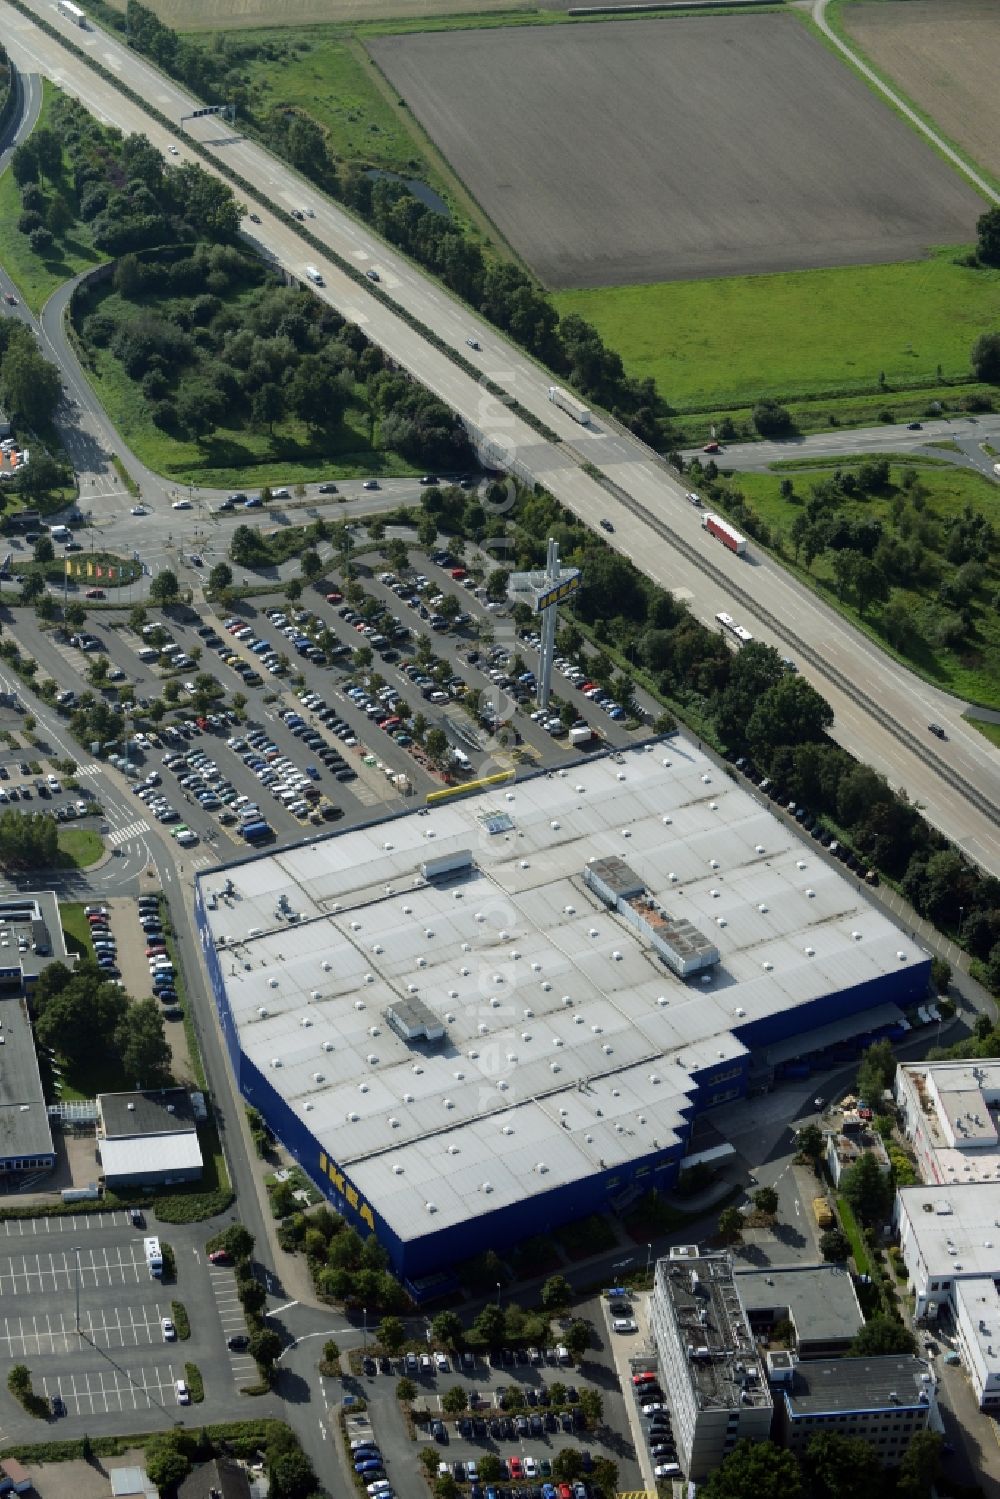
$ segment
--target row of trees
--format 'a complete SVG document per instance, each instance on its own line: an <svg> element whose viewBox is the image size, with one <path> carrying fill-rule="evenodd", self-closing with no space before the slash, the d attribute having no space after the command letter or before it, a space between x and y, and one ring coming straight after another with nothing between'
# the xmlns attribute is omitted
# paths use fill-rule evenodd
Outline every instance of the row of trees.
<svg viewBox="0 0 1000 1499"><path fill-rule="evenodd" d="M39 1042L59 1055L72 1068L86 1069L105 1064L109 1055L116 1056L126 1077L146 1087L169 1083L171 1057L161 1010L153 998L133 1002L90 961L82 961L73 971L60 962L52 963L40 974L30 999Z"/></svg>
<svg viewBox="0 0 1000 1499"><path fill-rule="evenodd" d="M874 1448L863 1439L826 1432L811 1437L800 1462L792 1453L770 1442L756 1443L743 1439L698 1488L703 1499L846 1499L882 1499L888 1490L902 1499L929 1499L940 1468L941 1436L927 1430L913 1436L896 1470L887 1472Z"/></svg>
<svg viewBox="0 0 1000 1499"><path fill-rule="evenodd" d="M44 433L49 426L62 394L61 380L57 368L42 357L27 325L17 319L0 319L0 404L19 429ZM33 449L32 460L18 477L17 489L28 496L40 493L61 476L61 472L44 454L38 453L39 467Z"/></svg>

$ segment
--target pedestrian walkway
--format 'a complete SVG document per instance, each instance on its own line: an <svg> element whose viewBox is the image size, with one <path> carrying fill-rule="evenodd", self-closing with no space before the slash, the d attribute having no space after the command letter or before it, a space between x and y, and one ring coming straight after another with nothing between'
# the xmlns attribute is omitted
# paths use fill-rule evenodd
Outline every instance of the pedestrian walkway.
<svg viewBox="0 0 1000 1499"><path fill-rule="evenodd" d="M118 847L137 837L141 836L149 831L150 824L144 819L137 819L121 827L114 830L108 835L108 841L112 847Z"/></svg>

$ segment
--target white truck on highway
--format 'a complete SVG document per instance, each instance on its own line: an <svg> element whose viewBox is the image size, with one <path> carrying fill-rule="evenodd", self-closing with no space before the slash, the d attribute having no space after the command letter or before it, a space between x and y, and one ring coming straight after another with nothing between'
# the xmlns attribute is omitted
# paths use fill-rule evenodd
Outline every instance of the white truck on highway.
<svg viewBox="0 0 1000 1499"><path fill-rule="evenodd" d="M323 276L316 266L310 264L306 266L306 274L309 280L318 286L324 286L324 281Z"/></svg>
<svg viewBox="0 0 1000 1499"><path fill-rule="evenodd" d="M994 475L1000 479L1000 463L995 463L993 466Z"/></svg>
<svg viewBox="0 0 1000 1499"><path fill-rule="evenodd" d="M548 397L550 401L582 425L587 426L591 420L591 411L563 388L551 385L548 389Z"/></svg>

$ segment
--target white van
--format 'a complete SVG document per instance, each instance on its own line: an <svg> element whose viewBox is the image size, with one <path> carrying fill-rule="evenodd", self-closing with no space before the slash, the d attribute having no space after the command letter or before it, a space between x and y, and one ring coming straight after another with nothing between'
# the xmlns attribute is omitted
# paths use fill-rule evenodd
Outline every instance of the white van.
<svg viewBox="0 0 1000 1499"><path fill-rule="evenodd" d="M50 527L50 536L53 541L62 544L72 540L72 533L66 525L62 524L58 524Z"/></svg>

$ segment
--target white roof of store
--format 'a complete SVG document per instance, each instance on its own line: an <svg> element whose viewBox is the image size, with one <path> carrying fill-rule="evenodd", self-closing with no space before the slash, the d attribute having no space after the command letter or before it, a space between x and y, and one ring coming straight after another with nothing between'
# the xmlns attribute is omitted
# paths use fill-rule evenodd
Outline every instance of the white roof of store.
<svg viewBox="0 0 1000 1499"><path fill-rule="evenodd" d="M899 1188L897 1195L898 1211L905 1215L929 1278L945 1278L955 1281L962 1277L1000 1276L1000 1183L974 1182L958 1186L947 1184Z"/></svg>
<svg viewBox="0 0 1000 1499"><path fill-rule="evenodd" d="M906 1064L900 1070L899 1085L916 1095L923 1134L931 1149L936 1176L943 1183L1000 1182L1000 1059Z"/></svg>
<svg viewBox="0 0 1000 1499"><path fill-rule="evenodd" d="M202 1166L203 1162L196 1132L192 1130L188 1133L176 1133L159 1136L138 1136L98 1140L104 1174L110 1179L123 1176L140 1176L149 1172L150 1179L168 1173Z"/></svg>
<svg viewBox="0 0 1000 1499"><path fill-rule="evenodd" d="M981 1374L996 1376L1000 1371L1000 1291L992 1277L957 1281L953 1292L957 1313L964 1311L968 1321L966 1330L976 1345Z"/></svg>
<svg viewBox="0 0 1000 1499"><path fill-rule="evenodd" d="M876 978L924 955L810 846L686 741L677 738L535 777L257 858L227 870L236 891L225 899L219 872L198 877L219 899L209 919L243 1049L401 1236L416 1236L669 1146L687 1100L690 1073L745 1053L729 1028ZM684 983L582 884L588 859L622 855L668 912L689 917L721 950L718 970ZM406 1044L382 1019L392 1001L416 993L446 1025L443 1044ZM423 860L471 850L473 868L431 885L419 875Z"/></svg>

